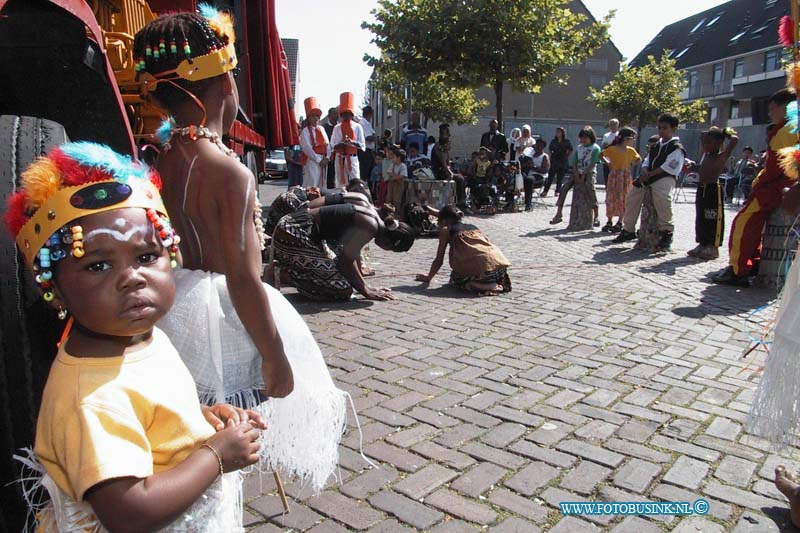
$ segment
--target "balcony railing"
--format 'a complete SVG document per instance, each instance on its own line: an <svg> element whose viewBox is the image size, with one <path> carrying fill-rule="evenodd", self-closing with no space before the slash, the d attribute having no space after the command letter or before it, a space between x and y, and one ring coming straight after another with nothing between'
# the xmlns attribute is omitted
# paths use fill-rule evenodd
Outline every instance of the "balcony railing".
<svg viewBox="0 0 800 533"><path fill-rule="evenodd" d="M733 91L732 79L727 79L714 83L699 83L689 86L688 95L688 99L692 99L714 97L732 93Z"/></svg>

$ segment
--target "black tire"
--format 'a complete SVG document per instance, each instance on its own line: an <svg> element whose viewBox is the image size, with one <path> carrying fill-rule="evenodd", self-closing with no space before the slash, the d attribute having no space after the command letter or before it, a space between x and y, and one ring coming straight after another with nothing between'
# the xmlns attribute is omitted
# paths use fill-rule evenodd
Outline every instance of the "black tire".
<svg viewBox="0 0 800 533"><path fill-rule="evenodd" d="M22 531L26 510L20 499L20 492L17 483L8 484L16 479L18 467L10 456L20 447L32 446L36 417L43 387L52 361L56 353L55 344L63 326L53 311L46 306L39 296L13 240L3 228L0 232L0 492L3 501L12 503L0 518L0 530ZM3 115L0 120L0 214L4 214L8 199L18 187L21 173L30 163L53 147L68 141L64 128L58 123L39 118Z"/></svg>

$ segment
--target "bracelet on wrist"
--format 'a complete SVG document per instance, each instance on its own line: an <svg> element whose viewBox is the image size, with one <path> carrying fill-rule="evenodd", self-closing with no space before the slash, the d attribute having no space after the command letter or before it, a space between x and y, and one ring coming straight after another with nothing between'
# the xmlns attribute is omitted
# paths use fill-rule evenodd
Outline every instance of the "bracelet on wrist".
<svg viewBox="0 0 800 533"><path fill-rule="evenodd" d="M224 475L224 471L222 458L219 452L212 446L206 443L201 444L201 448L206 448L212 452L218 461L220 477Z"/></svg>

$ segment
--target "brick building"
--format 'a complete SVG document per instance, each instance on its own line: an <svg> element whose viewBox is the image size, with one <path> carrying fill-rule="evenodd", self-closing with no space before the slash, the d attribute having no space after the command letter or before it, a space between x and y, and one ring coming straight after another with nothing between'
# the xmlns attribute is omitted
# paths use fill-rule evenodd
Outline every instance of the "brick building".
<svg viewBox="0 0 800 533"><path fill-rule="evenodd" d="M296 99L297 97L298 72L299 58L299 40L292 38L280 38L287 57L289 70L292 97Z"/></svg>
<svg viewBox="0 0 800 533"><path fill-rule="evenodd" d="M777 29L781 16L789 14L789 0L733 0L666 26L631 62L632 67L646 63L648 55L661 56L664 50L668 50L670 57L676 60L676 67L684 72L688 83L688 88L681 96L686 102L702 98L708 103L709 111L706 122L700 126L732 127L738 130L742 145L748 144L757 149L765 147L765 128L768 123L767 100L772 93L785 86L785 75L782 64L783 50L777 41Z"/></svg>

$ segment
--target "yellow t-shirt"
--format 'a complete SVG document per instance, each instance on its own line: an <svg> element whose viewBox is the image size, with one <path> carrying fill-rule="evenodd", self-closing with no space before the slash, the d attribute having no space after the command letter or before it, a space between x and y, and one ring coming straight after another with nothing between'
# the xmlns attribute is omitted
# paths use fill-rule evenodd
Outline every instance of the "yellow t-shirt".
<svg viewBox="0 0 800 533"><path fill-rule="evenodd" d="M633 163L641 159L638 153L634 148L627 146L625 151L619 150L618 146L611 146L602 151L603 156L609 160L609 168L612 170L620 170L629 169Z"/></svg>
<svg viewBox="0 0 800 533"><path fill-rule="evenodd" d="M105 480L121 477L143 478L173 468L213 434L214 430L202 414L194 381L178 354L164 333L154 327L152 342L147 347L123 356L103 358L78 358L67 354L63 344L51 368L45 388L37 424L35 454L60 489L76 501L82 500L87 489Z"/></svg>

